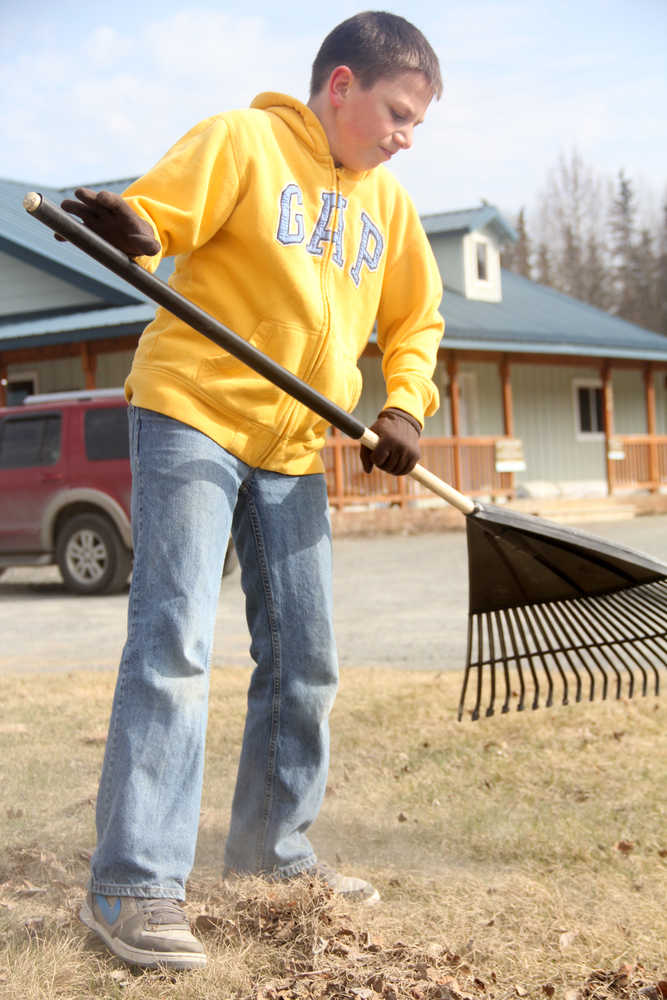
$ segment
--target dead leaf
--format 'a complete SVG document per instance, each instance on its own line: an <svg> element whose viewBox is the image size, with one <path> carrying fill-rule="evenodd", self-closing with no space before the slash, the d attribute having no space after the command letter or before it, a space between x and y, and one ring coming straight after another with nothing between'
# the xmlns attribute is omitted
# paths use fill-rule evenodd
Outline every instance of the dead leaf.
<svg viewBox="0 0 667 1000"><path fill-rule="evenodd" d="M546 997L550 998L554 996L555 990L554 984L547 983L542 986L542 991Z"/></svg>
<svg viewBox="0 0 667 1000"><path fill-rule="evenodd" d="M657 987L663 999L667 1000L667 980L662 980L657 982Z"/></svg>
<svg viewBox="0 0 667 1000"><path fill-rule="evenodd" d="M667 858L667 849L659 849L658 852L659 857L663 858Z"/></svg>
<svg viewBox="0 0 667 1000"><path fill-rule="evenodd" d="M397 818L399 823L400 822L407 822L408 818L408 817L404 812L400 812Z"/></svg>
<svg viewBox="0 0 667 1000"><path fill-rule="evenodd" d="M7 807L6 814L8 819L16 819L20 818L24 816L24 810L21 808Z"/></svg>
<svg viewBox="0 0 667 1000"><path fill-rule="evenodd" d="M559 946L562 952L563 951L572 946L572 945L578 936L578 931L561 932L559 939Z"/></svg>
<svg viewBox="0 0 667 1000"><path fill-rule="evenodd" d="M633 851L636 843L624 840L619 840L615 845L615 849L621 853L625 855L629 854Z"/></svg>
<svg viewBox="0 0 667 1000"><path fill-rule="evenodd" d="M44 929L44 916L36 916L25 920L23 925L30 937L39 937Z"/></svg>

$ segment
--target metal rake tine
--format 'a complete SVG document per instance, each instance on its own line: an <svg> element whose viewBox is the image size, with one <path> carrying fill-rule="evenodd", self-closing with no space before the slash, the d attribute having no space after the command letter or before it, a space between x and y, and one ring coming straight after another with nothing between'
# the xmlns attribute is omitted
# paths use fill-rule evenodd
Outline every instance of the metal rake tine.
<svg viewBox="0 0 667 1000"><path fill-rule="evenodd" d="M471 615L468 621L467 655L466 660L466 665L459 704L458 711L458 720L461 721L464 709L468 683L471 667L471 655L473 627L473 620Z"/></svg>
<svg viewBox="0 0 667 1000"><path fill-rule="evenodd" d="M576 649L582 661L585 662L583 651L589 656L601 674L602 692L602 700L606 700L608 684L608 678L604 667L598 660L595 649L591 647L590 642L583 638L579 626L579 622L574 613L573 605L574 601L561 602L560 610L573 634L576 638ZM589 701L594 699L594 684L592 682ZM591 681L593 681L594 674L590 672Z"/></svg>
<svg viewBox="0 0 667 1000"><path fill-rule="evenodd" d="M563 651L554 647L547 628L543 619L544 610L541 605L535 605L530 608L531 614L534 618L539 629L543 640L552 658L561 677L563 684L564 693L562 701L563 706L569 704L569 688L568 681L559 659L558 654Z"/></svg>
<svg viewBox="0 0 667 1000"><path fill-rule="evenodd" d="M583 655L579 647L580 643L573 634L572 627L563 609L563 601L555 605L544 605L543 609L550 622L554 634L557 638L564 639L563 651L571 668L574 672L577 683L576 701L581 701L583 689L582 679L575 662L575 654L588 677L589 683L588 700L593 701L595 693L595 677L587 660Z"/></svg>
<svg viewBox="0 0 667 1000"><path fill-rule="evenodd" d="M495 647L493 637L493 629L491 616L489 613L485 613L484 617L486 621L488 641L489 643L489 664L491 673L490 682L490 700L485 713L488 718L494 714L494 707L496 691L496 666Z"/></svg>
<svg viewBox="0 0 667 1000"><path fill-rule="evenodd" d="M534 666L531 653L527 642L521 619L518 613L518 607L510 609L520 635L523 646L533 681L535 693L532 706L533 711L539 707L539 695L540 691L539 682Z"/></svg>
<svg viewBox="0 0 667 1000"><path fill-rule="evenodd" d="M510 707L511 689L511 684L509 672L508 659L503 626L502 619L498 611L495 611L494 616L501 649L505 688L505 699L501 710L503 714L508 712Z"/></svg>
<svg viewBox="0 0 667 1000"><path fill-rule="evenodd" d="M618 594L605 595L601 600L605 604L614 604L614 612L621 615L625 619L629 619L630 623L628 627L634 629L633 634L637 642L641 642L648 652L664 666L667 667L667 644L662 635L647 634L639 635L636 631L636 618L629 618L631 609L627 608L627 601L616 601ZM660 673L654 662L648 660L647 665L653 673L655 686L655 693L658 694L660 689ZM632 596L632 605L636 611L645 611L645 604L638 594L628 592L625 596ZM642 694L647 694L647 680L643 686ZM659 625L663 624L662 620L658 620ZM643 674L643 668L640 664L640 669ZM667 603L665 609L667 613Z"/></svg>
<svg viewBox="0 0 667 1000"><path fill-rule="evenodd" d="M667 634L665 614L667 613L667 602L663 601L662 596L659 591L652 591L645 587L628 590L623 595L630 606L641 610L648 620L652 622L657 631L657 636L663 636ZM610 596L619 596L615 594Z"/></svg>
<svg viewBox="0 0 667 1000"><path fill-rule="evenodd" d="M531 612L535 613L532 606L522 607L522 616L525 620L533 643L533 646L545 672L547 680L547 694L545 703L545 707L551 707L553 704L553 681L549 667L533 625Z"/></svg>
<svg viewBox="0 0 667 1000"><path fill-rule="evenodd" d="M634 689L634 674L619 652L620 647L625 654L630 654L629 644L637 638L619 633L620 623L617 619L603 616L598 598L585 598L581 601L587 611L587 617L593 618L602 627L608 630L608 639L603 648L608 649L608 659L616 674L617 681L616 690L616 699L620 698L622 686L622 675L611 660L612 653L617 657L628 676L629 690L628 696L632 697Z"/></svg>
<svg viewBox="0 0 667 1000"><path fill-rule="evenodd" d="M659 593L655 595L660 598L659 603L665 607L662 615L658 616L654 603L652 599L653 595L644 590L637 589L628 591L625 595L628 602L636 609L652 621L654 622L659 631L652 636L657 642L663 643L667 649L667 629L665 616L667 613L667 602L663 602Z"/></svg>
<svg viewBox="0 0 667 1000"><path fill-rule="evenodd" d="M646 694L648 679L648 675L644 666L632 647L638 643L645 644L648 638L630 630L630 626L626 619L627 617L622 608L612 606L614 595L609 595L609 600L603 599L593 600L587 604L588 611L599 621L609 627L610 618L619 629L623 626L627 632L617 640L614 647L621 647L623 654L631 660L637 668L642 678L642 695ZM628 675L628 697L633 697L635 681L635 676L628 664L624 662L617 651L618 656Z"/></svg>
<svg viewBox="0 0 667 1000"><path fill-rule="evenodd" d="M517 711L523 711L525 707L524 703L526 688L521 661L518 650L518 646L514 632L513 625L508 610L504 608L502 615L505 623L512 648L516 652L509 658L515 660L516 667L519 680L519 698L517 706Z"/></svg>
<svg viewBox="0 0 667 1000"><path fill-rule="evenodd" d="M600 638L592 633L590 629L587 613L593 610L595 598L582 598L572 602L572 612L578 619L583 632L588 638L588 648L594 659L598 662L598 657L603 658L607 666L613 673L616 679L616 698L620 699L622 676L610 654L610 650L614 647L614 637L607 636L605 642L600 642ZM603 700L606 696L606 686L603 695Z"/></svg>

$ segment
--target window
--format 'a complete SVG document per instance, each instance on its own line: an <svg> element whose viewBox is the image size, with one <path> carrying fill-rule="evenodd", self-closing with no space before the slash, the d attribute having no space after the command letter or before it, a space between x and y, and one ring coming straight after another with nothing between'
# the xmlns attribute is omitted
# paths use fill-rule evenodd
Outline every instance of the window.
<svg viewBox="0 0 667 1000"><path fill-rule="evenodd" d="M84 421L84 431L86 458L90 461L98 461L120 459L129 459L128 412L126 405L91 409L86 411Z"/></svg>
<svg viewBox="0 0 667 1000"><path fill-rule="evenodd" d="M576 416L577 434L582 435L592 435L601 436L604 432L604 418L603 395L602 387L596 383L580 384L575 385Z"/></svg>
<svg viewBox="0 0 667 1000"><path fill-rule="evenodd" d="M25 397L36 392L37 382L37 376L31 373L19 373L8 376L2 383L5 388L6 402L6 406L13 406L20 405Z"/></svg>
<svg viewBox="0 0 667 1000"><path fill-rule="evenodd" d="M43 414L38 416L9 418L0 423L0 468L25 468L33 466L43 466L55 464L60 456L61 419L59 414Z"/></svg>
<svg viewBox="0 0 667 1000"><path fill-rule="evenodd" d="M488 282L488 269L487 244L476 240L475 244L476 256L477 278L480 281Z"/></svg>

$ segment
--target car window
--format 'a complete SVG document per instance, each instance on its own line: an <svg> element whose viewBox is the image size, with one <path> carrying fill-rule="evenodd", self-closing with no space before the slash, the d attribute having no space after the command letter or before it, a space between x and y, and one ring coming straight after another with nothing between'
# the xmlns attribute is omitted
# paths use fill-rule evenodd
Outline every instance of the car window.
<svg viewBox="0 0 667 1000"><path fill-rule="evenodd" d="M97 461L129 458L128 411L126 406L116 406L90 409L86 411L84 419L84 433L86 457L90 461Z"/></svg>
<svg viewBox="0 0 667 1000"><path fill-rule="evenodd" d="M43 466L55 464L60 456L61 426L61 418L59 414L41 414L30 416L8 417L0 423L0 468L24 468L34 466Z"/></svg>

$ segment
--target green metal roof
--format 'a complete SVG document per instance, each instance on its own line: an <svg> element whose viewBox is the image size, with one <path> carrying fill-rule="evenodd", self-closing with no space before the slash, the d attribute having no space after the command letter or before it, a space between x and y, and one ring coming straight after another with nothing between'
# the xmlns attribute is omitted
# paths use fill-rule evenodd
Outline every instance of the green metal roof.
<svg viewBox="0 0 667 1000"><path fill-rule="evenodd" d="M427 215L420 217L427 235L463 233L472 232L487 227L493 229L501 242L508 240L515 243L519 236L503 217L497 207L486 203L474 208Z"/></svg>
<svg viewBox="0 0 667 1000"><path fill-rule="evenodd" d="M502 301L498 303L481 302L467 299L459 293L445 289L441 310L446 320L444 347L483 351L584 356L667 361L667 337L642 328L524 277L502 269Z"/></svg>
<svg viewBox="0 0 667 1000"><path fill-rule="evenodd" d="M474 301L446 288L441 309L447 323L442 347L460 350L650 360L667 362L667 337L642 328L504 269L502 273L502 302L496 303ZM100 295L100 308L73 310L60 316L0 317L0 348L8 349L117 336L138 335L153 315L154 306L140 293L71 245L56 242L50 231L30 218L21 205L30 185L0 179L0 248ZM422 220L427 234L469 232L491 225L502 239L516 239L516 234L493 205L483 205L477 208L424 216ZM69 189L55 190L36 185L36 189L56 203L73 192ZM132 179L85 186L123 191ZM165 281L173 269L172 258L161 262L158 273Z"/></svg>

